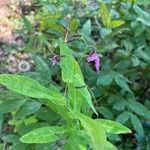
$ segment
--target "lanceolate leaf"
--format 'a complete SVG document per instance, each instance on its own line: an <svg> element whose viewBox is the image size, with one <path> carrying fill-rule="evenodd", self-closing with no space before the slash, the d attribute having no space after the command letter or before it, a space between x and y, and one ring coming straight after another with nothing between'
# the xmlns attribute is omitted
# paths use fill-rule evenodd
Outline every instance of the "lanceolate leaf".
<svg viewBox="0 0 150 150"><path fill-rule="evenodd" d="M59 139L64 132L66 131L65 128L56 126L52 126L54 127L44 127L36 129L26 134L20 138L20 141L23 143L48 143L53 142Z"/></svg>
<svg viewBox="0 0 150 150"><path fill-rule="evenodd" d="M10 112L18 108L23 105L26 101L26 99L10 99L12 100L7 100L1 103L0 104L0 113L2 113L2 114Z"/></svg>
<svg viewBox="0 0 150 150"><path fill-rule="evenodd" d="M149 119L150 119L150 110L148 110L145 106L138 102L134 100L129 100L128 103L127 102L129 108L137 114L144 117L144 118Z"/></svg>
<svg viewBox="0 0 150 150"><path fill-rule="evenodd" d="M121 87L123 89L131 93L133 92L130 90L128 84L125 82L126 81L118 77L113 78L115 79L117 85Z"/></svg>
<svg viewBox="0 0 150 150"><path fill-rule="evenodd" d="M113 77L111 73L101 73L99 76L98 80L97 81L98 86L100 84L105 86L110 84L113 80Z"/></svg>
<svg viewBox="0 0 150 150"><path fill-rule="evenodd" d="M6 86L7 88L20 94L34 98L42 99L49 107L56 112L61 114L62 116L67 115L67 107L65 99L55 88L49 89L41 85L36 81L27 77L18 75L2 74L0 76L0 84L2 84Z"/></svg>
<svg viewBox="0 0 150 150"><path fill-rule="evenodd" d="M36 101L31 101L33 102L28 102L23 105L23 106L19 108L15 114L15 118L18 119L20 119L32 114L39 110L41 106L41 103L40 103Z"/></svg>
<svg viewBox="0 0 150 150"><path fill-rule="evenodd" d="M112 143L108 142L107 141L105 148L105 149L110 150L117 150L117 149Z"/></svg>
<svg viewBox="0 0 150 150"><path fill-rule="evenodd" d="M105 27L109 27L111 20L111 14L109 12L106 4L101 4L100 9L100 15L103 23Z"/></svg>
<svg viewBox="0 0 150 150"><path fill-rule="evenodd" d="M117 121L122 124L124 124L129 120L130 116L130 112L126 111L122 113L116 118L116 122Z"/></svg>
<svg viewBox="0 0 150 150"><path fill-rule="evenodd" d="M144 134L144 132L143 127L139 118L135 115L131 113L130 116L131 122L135 131L139 134Z"/></svg>
<svg viewBox="0 0 150 150"><path fill-rule="evenodd" d="M90 37L91 33L91 21L90 20L86 20L88 21L84 24L81 32L84 34L82 35L85 35L89 37Z"/></svg>
<svg viewBox="0 0 150 150"><path fill-rule="evenodd" d="M101 106L98 108L97 109L97 110L104 118L109 119L113 119L113 114L107 107Z"/></svg>
<svg viewBox="0 0 150 150"><path fill-rule="evenodd" d="M103 127L107 133L119 134L126 133L131 133L131 130L119 123L114 121L103 119L97 119L97 122L102 124Z"/></svg>
<svg viewBox="0 0 150 150"><path fill-rule="evenodd" d="M80 87L81 85L81 88L77 88L77 91L81 94L92 109L95 113L97 113L91 100L91 96L87 88L88 87L86 87L84 82L78 74L77 73L74 77L74 83L75 89L78 85Z"/></svg>
<svg viewBox="0 0 150 150"><path fill-rule="evenodd" d="M60 53L63 57L60 62L60 64L62 71L62 78L64 82L66 82L69 88L75 88L73 89L75 90L71 89L71 90L69 89L69 91L73 92L73 90L75 95L82 95L83 98L81 100L81 97L78 97L78 99L80 99L79 109L82 103L87 102L94 112L96 113L96 111L93 104L92 103L91 96L84 82L83 76L81 71L79 65L72 55L70 50L68 46L61 40L60 41ZM76 104L76 106L75 106L77 109L77 101L75 100L78 100L74 97L74 102L71 102L75 104ZM77 88L79 87L84 87L82 88Z"/></svg>
<svg viewBox="0 0 150 150"><path fill-rule="evenodd" d="M68 83L72 83L74 80L74 74L79 74L82 79L83 79L83 76L81 72L80 68L78 64L74 58L71 53L71 51L67 45L68 44L65 44L61 39L60 41L60 54L62 57L60 63L61 68L62 72L62 78L64 82Z"/></svg>
<svg viewBox="0 0 150 150"><path fill-rule="evenodd" d="M148 26L150 26L150 14L143 10L139 7L136 5L134 5L133 8L135 10L139 17L138 16L137 20Z"/></svg>
<svg viewBox="0 0 150 150"><path fill-rule="evenodd" d="M94 150L102 150L107 146L105 145L107 141L106 140L106 134L101 123L99 123L96 121L84 115L80 114L78 117L78 119L79 119L87 134L90 137Z"/></svg>
<svg viewBox="0 0 150 150"><path fill-rule="evenodd" d="M4 85L11 90L24 95L27 96L34 98L43 98L51 100L54 104L61 106L66 105L65 100L65 99L61 94L55 93L54 89L52 90L50 90L45 87L41 85L36 81L30 78L24 76L16 75L5 74L1 74L0 77L0 83Z"/></svg>

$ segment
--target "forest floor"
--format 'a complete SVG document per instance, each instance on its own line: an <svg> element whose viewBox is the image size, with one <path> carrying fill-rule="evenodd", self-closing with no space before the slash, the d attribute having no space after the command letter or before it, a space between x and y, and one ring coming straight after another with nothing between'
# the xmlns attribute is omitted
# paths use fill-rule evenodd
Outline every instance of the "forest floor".
<svg viewBox="0 0 150 150"><path fill-rule="evenodd" d="M16 24L12 21L19 19L18 20L20 19L19 11L20 13L19 2L18 0L0 0L0 73L7 72L14 73L18 72L22 72L29 71L31 67L30 61L31 59L31 55L29 54L17 52L18 51L10 52L8 49L5 45L9 45L10 46L14 44L21 46L22 42L22 40L18 39L18 35L14 32L17 28L18 27L13 24Z"/></svg>

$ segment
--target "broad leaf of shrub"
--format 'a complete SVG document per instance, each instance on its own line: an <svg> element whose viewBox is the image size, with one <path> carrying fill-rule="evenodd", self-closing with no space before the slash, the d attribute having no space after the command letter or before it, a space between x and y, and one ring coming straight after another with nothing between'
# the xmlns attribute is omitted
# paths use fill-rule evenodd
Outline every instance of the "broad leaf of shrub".
<svg viewBox="0 0 150 150"><path fill-rule="evenodd" d="M144 130L142 124L140 120L136 115L132 114L130 114L130 119L134 129L138 134L144 134Z"/></svg>
<svg viewBox="0 0 150 150"><path fill-rule="evenodd" d="M145 106L138 102L134 100L129 100L127 104L128 104L128 106L132 111L141 116L144 117L144 118L149 120L150 118L150 110L148 110Z"/></svg>

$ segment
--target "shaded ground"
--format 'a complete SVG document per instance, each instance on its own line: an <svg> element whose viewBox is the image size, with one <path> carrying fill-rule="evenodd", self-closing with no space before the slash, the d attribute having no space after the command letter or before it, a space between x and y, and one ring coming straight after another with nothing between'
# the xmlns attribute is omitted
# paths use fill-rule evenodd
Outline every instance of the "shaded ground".
<svg viewBox="0 0 150 150"><path fill-rule="evenodd" d="M7 52L6 48L3 48L4 45L9 45L16 44L19 46L21 46L22 42L23 41L17 40L17 34L15 33L16 27L13 23L15 23L11 20L20 19L20 10L19 6L20 6L19 0L0 0L0 73L7 72L14 73L20 71L18 72L22 72L29 71L31 68L31 55L29 54L14 52L13 53ZM28 2L27 0L23 2Z"/></svg>
<svg viewBox="0 0 150 150"><path fill-rule="evenodd" d="M13 27L10 25L9 20L10 17L14 17L16 15L16 17L18 16L15 13L15 12L10 9L8 5L8 3L9 1L4 0L0 0L0 42L2 42L13 43L15 39L15 37L13 33Z"/></svg>

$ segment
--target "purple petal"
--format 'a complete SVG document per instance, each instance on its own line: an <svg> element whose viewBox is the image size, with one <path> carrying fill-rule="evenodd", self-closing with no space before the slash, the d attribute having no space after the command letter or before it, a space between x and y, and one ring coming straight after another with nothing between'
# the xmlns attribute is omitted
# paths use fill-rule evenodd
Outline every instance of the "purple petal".
<svg viewBox="0 0 150 150"><path fill-rule="evenodd" d="M94 53L88 56L87 61L88 62L95 61L93 60L97 59L97 57L98 57L96 52L94 52Z"/></svg>
<svg viewBox="0 0 150 150"><path fill-rule="evenodd" d="M57 64L58 64L57 60L52 60L52 66L56 65Z"/></svg>
<svg viewBox="0 0 150 150"><path fill-rule="evenodd" d="M90 63L90 62L94 62L94 64L97 74L99 72L100 68L100 59L96 52L95 52L91 54L87 57L87 62Z"/></svg>
<svg viewBox="0 0 150 150"><path fill-rule="evenodd" d="M59 64L60 58L58 55L54 55L50 60L51 60L52 66Z"/></svg>
<svg viewBox="0 0 150 150"><path fill-rule="evenodd" d="M95 61L95 66L97 73L99 72L100 68L100 59L98 57Z"/></svg>

